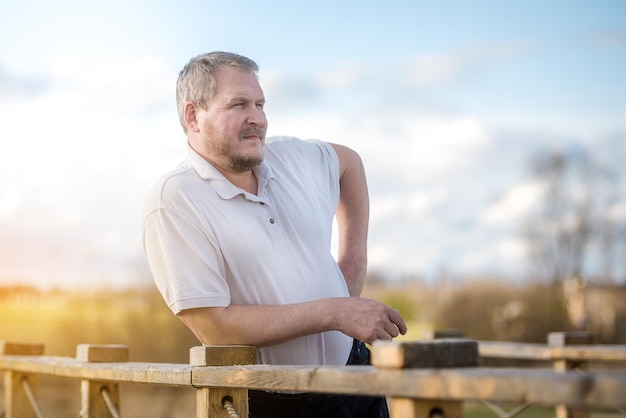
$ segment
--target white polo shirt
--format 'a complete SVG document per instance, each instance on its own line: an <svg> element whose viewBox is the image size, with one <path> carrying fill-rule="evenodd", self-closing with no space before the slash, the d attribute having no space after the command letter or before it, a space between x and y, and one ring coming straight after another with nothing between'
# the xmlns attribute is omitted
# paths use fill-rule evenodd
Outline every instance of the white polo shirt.
<svg viewBox="0 0 626 418"><path fill-rule="evenodd" d="M257 195L251 194L233 185L207 161L188 146L187 159L179 168L161 178L146 198L143 228L143 244L157 287L174 313L191 308L237 305L290 304L326 298L350 296L344 278L330 251L333 218L339 197L339 162L332 145L319 141L305 141L289 137L266 138L263 161L255 170L259 185ZM353 342L351 338L337 331L306 336L274 346L258 348L259 363L302 365L345 365Z"/></svg>

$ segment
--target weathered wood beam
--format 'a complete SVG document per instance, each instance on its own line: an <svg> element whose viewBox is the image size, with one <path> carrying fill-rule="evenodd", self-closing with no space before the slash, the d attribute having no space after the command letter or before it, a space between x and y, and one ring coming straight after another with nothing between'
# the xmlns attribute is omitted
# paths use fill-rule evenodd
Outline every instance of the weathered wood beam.
<svg viewBox="0 0 626 418"><path fill-rule="evenodd" d="M372 352L372 364L378 367L405 368L441 368L464 367L474 367L479 365L478 343L474 340L455 338L447 338L443 339L425 340L412 342L378 341L374 344Z"/></svg>
<svg viewBox="0 0 626 418"><path fill-rule="evenodd" d="M284 391L381 395L410 398L447 399L464 401L479 400L508 403L520 403L533 402L544 405L566 404L572 406L624 407L626 396L626 373L575 371L558 372L551 370L493 369L468 367L447 369L404 369L398 370L368 366L324 367L250 365L246 366L229 366L197 367L189 365L129 362L111 363L95 363L80 361L74 358L18 355L0 355L0 369L8 373L42 374L81 379L121 382L157 384L188 387L239 388ZM624 352L624 347L611 347L613 353ZM585 346L575 347L562 347L561 350L578 349Z"/></svg>
<svg viewBox="0 0 626 418"><path fill-rule="evenodd" d="M194 366L180 364L133 362L119 363L90 363L78 360L74 358L49 356L37 357L15 356L6 357L0 356L0 369L11 369L19 372L52 375L62 377L120 382L158 384L191 387L191 372Z"/></svg>
<svg viewBox="0 0 626 418"><path fill-rule="evenodd" d="M81 382L81 407L80 418L107 418L120 415L120 384L116 382L106 381L98 379L83 379ZM114 345L98 345L80 344L77 348L77 353L76 358L78 362L106 363L109 362L124 362L128 360L129 354L128 346ZM113 410L109 410L110 406Z"/></svg>
<svg viewBox="0 0 626 418"><path fill-rule="evenodd" d="M370 366L322 367L253 365L224 367L194 368L192 372L192 384L197 387L245 387L264 390L377 395L385 395L410 398L469 400L490 400L494 402L513 403L534 402L543 405L560 404L618 407L626 400L626 374L590 372L582 373L577 372L559 373L549 370L526 370L503 368L409 369L398 370L378 368Z"/></svg>
<svg viewBox="0 0 626 418"><path fill-rule="evenodd" d="M226 397L241 417L247 417L249 408L248 403L248 388L245 386L238 388L210 387L201 387L196 389L196 418L231 418L223 402ZM190 364L210 370L214 366L246 365L257 364L256 348L251 346L198 346L190 348Z"/></svg>
<svg viewBox="0 0 626 418"><path fill-rule="evenodd" d="M578 346L592 344L592 335L588 332L554 332L549 334L547 340L548 346L556 348L562 348L568 346ZM553 367L556 372L565 372L573 370L587 370L588 364L588 360L576 360L556 358L553 361ZM578 408L574 408L568 405L562 404L558 404L555 408L556 418L590 418L589 410Z"/></svg>
<svg viewBox="0 0 626 418"><path fill-rule="evenodd" d="M397 369L441 368L445 369L459 367L474 367L479 365L478 346L476 341L467 339L455 338L447 338L443 339L426 340L411 342L379 341L373 345L372 358L372 364L377 367ZM459 400L453 400L446 397L434 398L416 395L411 397L388 396L391 418L429 418L436 416L451 418L462 418L463 412L463 402Z"/></svg>
<svg viewBox="0 0 626 418"><path fill-rule="evenodd" d="M505 342L479 341L479 351L480 357L493 358L523 359L528 360L551 361L558 359L577 361L600 361L604 362L613 361L626 361L626 345L591 345L569 346L560 347L556 346L551 347L546 345L525 343L525 344Z"/></svg>
<svg viewBox="0 0 626 418"><path fill-rule="evenodd" d="M23 371L9 369L5 369L4 374L4 381L5 397L4 402L6 410L4 416L6 418L37 418L37 406L32 404L25 387L29 388L33 396L36 396L38 383L38 377L36 373L30 373ZM42 355L44 351L44 344L31 344L15 343L0 341L0 355L14 355L35 356Z"/></svg>

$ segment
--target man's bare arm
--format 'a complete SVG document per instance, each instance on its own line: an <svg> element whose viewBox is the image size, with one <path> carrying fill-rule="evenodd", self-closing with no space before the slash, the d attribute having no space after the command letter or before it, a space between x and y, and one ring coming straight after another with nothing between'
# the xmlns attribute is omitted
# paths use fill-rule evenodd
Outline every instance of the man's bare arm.
<svg viewBox="0 0 626 418"><path fill-rule="evenodd" d="M343 273L347 283L350 296L359 296L363 288L367 267L367 242L369 215L369 199L365 171L361 160L358 154L349 148L335 144L331 144L337 153L340 163L340 198L336 213L339 234L338 259L338 264Z"/></svg>
<svg viewBox="0 0 626 418"><path fill-rule="evenodd" d="M298 304L278 305L233 305L226 307L203 308L184 310L179 313L179 317L204 345L229 345L234 344L251 345L260 347L277 344L303 336L333 330L340 331L349 336L368 343L378 340L389 340L407 331L406 324L398 312L379 302L357 297L323 299Z"/></svg>

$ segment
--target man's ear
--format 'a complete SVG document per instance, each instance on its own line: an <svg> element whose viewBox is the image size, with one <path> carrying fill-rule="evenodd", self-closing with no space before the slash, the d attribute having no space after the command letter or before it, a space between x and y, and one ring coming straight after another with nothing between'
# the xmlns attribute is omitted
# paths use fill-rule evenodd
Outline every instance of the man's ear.
<svg viewBox="0 0 626 418"><path fill-rule="evenodd" d="M197 117L196 105L189 101L184 104L183 112L184 120L188 131L193 132L197 132L199 123Z"/></svg>

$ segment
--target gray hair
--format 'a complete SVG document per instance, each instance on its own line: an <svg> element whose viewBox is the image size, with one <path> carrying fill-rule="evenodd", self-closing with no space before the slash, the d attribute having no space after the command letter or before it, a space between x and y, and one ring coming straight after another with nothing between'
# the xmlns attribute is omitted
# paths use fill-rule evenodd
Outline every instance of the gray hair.
<svg viewBox="0 0 626 418"><path fill-rule="evenodd" d="M258 77L258 66L252 59L233 53L217 51L199 55L191 59L180 72L176 86L176 99L179 119L185 133L187 132L187 127L185 122L183 113L185 103L189 101L202 108L206 108L208 104L214 95L215 89L215 75L217 70L221 65L248 71Z"/></svg>

